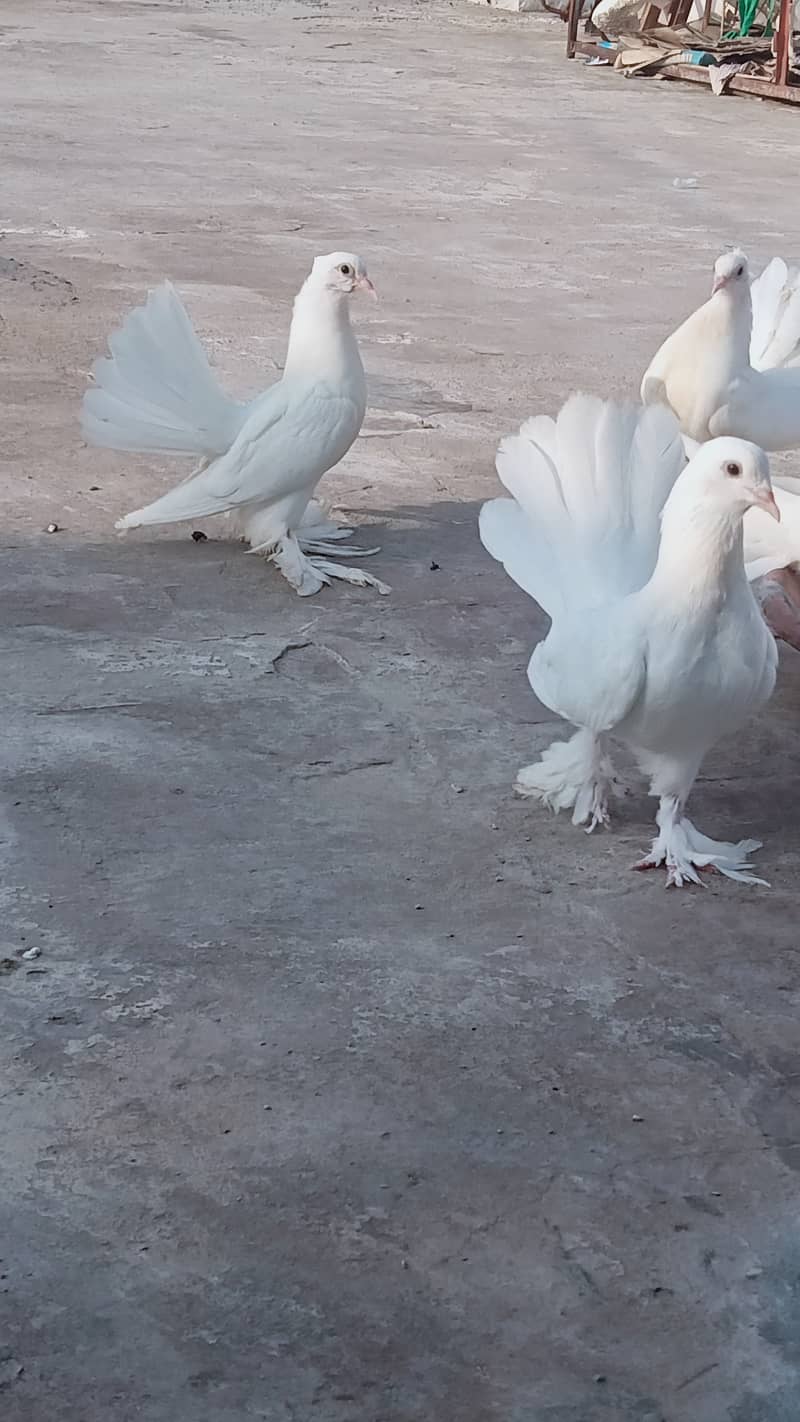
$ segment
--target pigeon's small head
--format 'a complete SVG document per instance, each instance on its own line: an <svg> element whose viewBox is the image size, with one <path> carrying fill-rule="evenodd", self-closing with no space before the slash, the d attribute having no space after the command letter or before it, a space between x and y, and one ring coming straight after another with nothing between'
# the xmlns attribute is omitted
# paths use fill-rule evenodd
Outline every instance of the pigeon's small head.
<svg viewBox="0 0 800 1422"><path fill-rule="evenodd" d="M744 252L738 249L721 254L715 263L712 295L723 289L743 291L749 289L749 271L748 260Z"/></svg>
<svg viewBox="0 0 800 1422"><path fill-rule="evenodd" d="M365 264L359 256L344 252L336 252L319 256L314 260L310 279L315 285L319 284L326 290L344 295L350 295L359 290L364 290L376 297L375 289L367 273Z"/></svg>
<svg viewBox="0 0 800 1422"><path fill-rule="evenodd" d="M688 468L702 489L703 503L721 513L726 512L735 517L742 517L749 508L758 507L780 522L780 512L774 497L770 478L768 457L762 449L748 441L729 437L719 437L701 446Z"/></svg>

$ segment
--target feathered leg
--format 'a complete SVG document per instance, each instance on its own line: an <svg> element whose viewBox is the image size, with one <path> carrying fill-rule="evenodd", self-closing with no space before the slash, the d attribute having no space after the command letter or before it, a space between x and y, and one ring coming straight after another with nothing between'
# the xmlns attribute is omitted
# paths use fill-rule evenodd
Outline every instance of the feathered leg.
<svg viewBox="0 0 800 1422"><path fill-rule="evenodd" d="M573 809L572 822L576 825L586 825L586 832L590 833L599 825L606 826L610 824L609 800L612 795L619 797L625 792L616 775L602 739L585 730L580 730L567 741L554 742L543 754L538 762L519 769L514 788L519 795L537 799L556 813L563 809Z"/></svg>
<svg viewBox="0 0 800 1422"><path fill-rule="evenodd" d="M323 556L308 556L310 552L341 555L349 550L337 547L336 540L342 530L325 521L318 504L309 504L308 493L301 492L273 505L248 510L240 521L245 539L251 543L251 552L269 557L300 596L312 596L336 578L360 586L375 587L380 594L389 594L390 588L378 579L356 568L345 567ZM358 556L365 556L360 550L351 550ZM325 536L321 538L313 537L318 531Z"/></svg>
<svg viewBox="0 0 800 1422"><path fill-rule="evenodd" d="M321 557L308 557L293 534L287 533L274 544L264 544L251 548L250 552L266 554L301 597L313 596L334 579L342 580L361 587L374 587L382 596L391 592L390 586L360 569L346 567Z"/></svg>
<svg viewBox="0 0 800 1422"><path fill-rule="evenodd" d="M685 815L685 804L699 767L699 761L691 766L663 757L639 755L640 765L652 775L650 794L659 795L659 807L655 818L659 832L653 842L651 851L632 867L640 870L666 866L666 886L683 887L686 882L702 884L698 871L715 870L736 881L766 885L766 881L753 874L749 856L762 846L758 840L743 840L736 843L715 841L702 834Z"/></svg>
<svg viewBox="0 0 800 1422"><path fill-rule="evenodd" d="M311 596L320 591L323 586L330 584L330 579L322 570L315 567L313 562L303 552L296 538L288 532L272 549L264 545L250 549L253 553L266 552L270 559L301 597Z"/></svg>
<svg viewBox="0 0 800 1422"><path fill-rule="evenodd" d="M315 499L310 499L296 531L299 544L305 552L326 554L339 557L346 553L352 556L362 557L371 556L381 551L379 547L367 549L363 549L350 545L346 550L340 550L335 544L350 538L355 530L351 527L337 524L327 514L325 506Z"/></svg>
<svg viewBox="0 0 800 1422"><path fill-rule="evenodd" d="M388 595L391 591L390 586L368 573L359 568L351 568L322 557L313 557L307 560L327 583L332 579L345 581L357 586L374 588L382 595ZM343 550L346 552L355 550Z"/></svg>

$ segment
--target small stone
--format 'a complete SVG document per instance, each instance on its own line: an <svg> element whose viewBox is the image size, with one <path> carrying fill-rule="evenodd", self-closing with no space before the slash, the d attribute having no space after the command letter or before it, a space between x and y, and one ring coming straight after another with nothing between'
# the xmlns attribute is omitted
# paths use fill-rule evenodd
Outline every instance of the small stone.
<svg viewBox="0 0 800 1422"><path fill-rule="evenodd" d="M208 541L207 536L202 530L194 530L191 535L192 539L195 543L200 543L206 541Z"/></svg>
<svg viewBox="0 0 800 1422"><path fill-rule="evenodd" d="M401 1260L401 1267L404 1271L409 1269L409 1261L405 1258Z"/></svg>
<svg viewBox="0 0 800 1422"><path fill-rule="evenodd" d="M631 1117L632 1122L641 1123L644 1119L641 1115L635 1114Z"/></svg>
<svg viewBox="0 0 800 1422"><path fill-rule="evenodd" d="M94 485L89 487L89 492L97 492L101 490L101 486Z"/></svg>
<svg viewBox="0 0 800 1422"><path fill-rule="evenodd" d="M465 787L461 785L457 784L451 784L451 788L455 794L461 794L465 793Z"/></svg>
<svg viewBox="0 0 800 1422"><path fill-rule="evenodd" d="M763 1270L758 1267L754 1267L747 1270L744 1277L749 1280L761 1277Z"/></svg>
<svg viewBox="0 0 800 1422"><path fill-rule="evenodd" d="M41 947L31 947L23 952L22 955L23 960L30 961L34 960L41 956Z"/></svg>
<svg viewBox="0 0 800 1422"><path fill-rule="evenodd" d="M53 522L48 525L46 530L48 534L52 534L56 533L60 531L58 523Z"/></svg>
<svg viewBox="0 0 800 1422"><path fill-rule="evenodd" d="M424 909L424 905L420 904L415 904L415 910L417 911L421 911Z"/></svg>
<svg viewBox="0 0 800 1422"><path fill-rule="evenodd" d="M595 1374L593 1381L597 1384L604 1384L607 1380L606 1375L602 1374Z"/></svg>
<svg viewBox="0 0 800 1422"><path fill-rule="evenodd" d="M432 560L430 564L430 570L435 571L439 570L440 566L436 561Z"/></svg>

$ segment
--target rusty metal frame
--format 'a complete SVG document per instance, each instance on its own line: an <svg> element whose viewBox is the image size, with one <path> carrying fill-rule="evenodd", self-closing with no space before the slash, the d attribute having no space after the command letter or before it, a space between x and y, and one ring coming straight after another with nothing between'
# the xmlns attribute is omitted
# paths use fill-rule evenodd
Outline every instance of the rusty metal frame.
<svg viewBox="0 0 800 1422"><path fill-rule="evenodd" d="M769 98L800 105L800 84L790 83L790 61L793 15L793 0L780 0L779 15L775 38L775 78L769 79L747 75L733 75L726 86L727 92ZM569 0L567 15L567 58L574 58L576 54L608 58L608 52L600 49L592 40L577 38L582 0ZM711 87L708 70L703 66L675 62L660 66L657 72L659 77L686 81ZM691 8L691 0L673 0L668 15L668 24L684 24ZM641 28L645 29L659 23L660 11L652 4L645 15ZM706 19L710 19L712 0L706 0Z"/></svg>

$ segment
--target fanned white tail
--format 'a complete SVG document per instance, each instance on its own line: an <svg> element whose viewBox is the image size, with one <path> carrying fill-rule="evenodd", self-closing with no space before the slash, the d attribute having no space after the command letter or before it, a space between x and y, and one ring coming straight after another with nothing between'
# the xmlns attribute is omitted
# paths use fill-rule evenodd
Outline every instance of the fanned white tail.
<svg viewBox="0 0 800 1422"><path fill-rule="evenodd" d="M110 358L97 359L92 370L94 384L85 395L82 408L82 431L87 442L120 451L186 455L211 459L229 449L244 422L248 407L229 398L219 386L181 300L170 282L165 282L125 319L124 325L109 338Z"/></svg>
<svg viewBox="0 0 800 1422"><path fill-rule="evenodd" d="M658 551L661 508L686 461L678 425L673 413L662 406L619 405L582 394L568 400L555 420L537 416L523 423L518 435L504 438L497 455L497 472L513 499L492 500L480 510L480 537L486 548L551 617L567 607L593 606L641 588L653 572Z"/></svg>
<svg viewBox="0 0 800 1422"><path fill-rule="evenodd" d="M751 286L752 314L752 327L750 347L750 362L755 370L769 370L800 363L800 272L796 269L790 269L781 258L775 256Z"/></svg>

